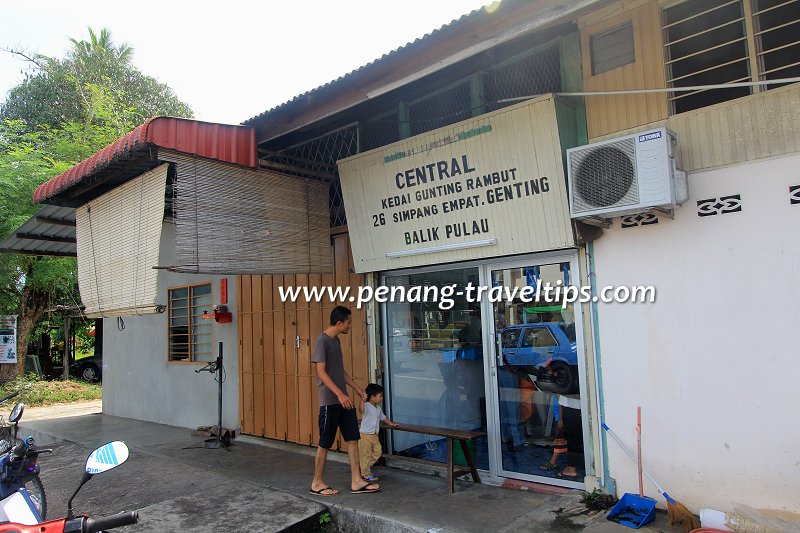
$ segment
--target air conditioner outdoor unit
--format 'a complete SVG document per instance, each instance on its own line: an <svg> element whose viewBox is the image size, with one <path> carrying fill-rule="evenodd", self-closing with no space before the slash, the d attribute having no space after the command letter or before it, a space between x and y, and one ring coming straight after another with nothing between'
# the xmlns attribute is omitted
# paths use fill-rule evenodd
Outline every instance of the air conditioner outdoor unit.
<svg viewBox="0 0 800 533"><path fill-rule="evenodd" d="M676 135L665 128L658 128L616 138L567 150L570 197L570 213L572 218L593 220L622 216L656 209L664 211L671 210L688 200L688 187L686 173L675 166Z"/></svg>

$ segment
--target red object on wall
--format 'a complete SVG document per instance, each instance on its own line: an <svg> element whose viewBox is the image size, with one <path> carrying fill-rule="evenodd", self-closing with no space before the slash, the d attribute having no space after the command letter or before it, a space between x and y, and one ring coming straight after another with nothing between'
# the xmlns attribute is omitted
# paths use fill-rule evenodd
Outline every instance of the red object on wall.
<svg viewBox="0 0 800 533"><path fill-rule="evenodd" d="M220 281L220 299L219 304L224 305L228 303L227 298L228 300L227 289L227 278L222 278Z"/></svg>
<svg viewBox="0 0 800 533"><path fill-rule="evenodd" d="M218 323L232 323L232 313L228 312L226 306L222 305L218 305L213 308L211 313L205 312L201 314L201 319L210 319L214 320Z"/></svg>

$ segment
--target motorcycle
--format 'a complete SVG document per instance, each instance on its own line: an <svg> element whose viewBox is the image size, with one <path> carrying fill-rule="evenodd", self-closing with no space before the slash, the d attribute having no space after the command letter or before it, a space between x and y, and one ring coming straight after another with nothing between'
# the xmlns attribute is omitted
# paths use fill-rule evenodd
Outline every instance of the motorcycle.
<svg viewBox="0 0 800 533"><path fill-rule="evenodd" d="M2 415L0 415L0 454L5 453L16 444L13 439L12 430L12 425L6 422ZM2 398L0 398L0 404L3 404L7 401L19 395L19 391L13 392Z"/></svg>
<svg viewBox="0 0 800 533"><path fill-rule="evenodd" d="M84 485L95 475L105 472L118 466L126 461L130 453L124 442L115 441L106 444L93 451L87 459L83 477L79 485L68 501L68 512L66 517L45 522L32 523L12 522L0 524L0 533L99 533L106 530L138 523L138 511L126 512L94 519L86 515L76 516L73 509L72 502ZM7 516L18 521L22 519L16 517L35 517L34 509L25 497L27 492L24 488L0 503L0 507ZM14 449L16 450L25 444L20 442Z"/></svg>
<svg viewBox="0 0 800 533"><path fill-rule="evenodd" d="M43 519L46 515L47 507L46 497L43 485L39 475L40 469L37 463L39 455L43 453L51 453L52 449L40 449L35 446L33 437L28 437L0 456L0 499L3 499L15 493L21 488L25 488L37 510L38 515ZM13 426L13 436L8 436L12 443L17 443L18 425L24 410L24 404L17 402L8 418L9 428Z"/></svg>

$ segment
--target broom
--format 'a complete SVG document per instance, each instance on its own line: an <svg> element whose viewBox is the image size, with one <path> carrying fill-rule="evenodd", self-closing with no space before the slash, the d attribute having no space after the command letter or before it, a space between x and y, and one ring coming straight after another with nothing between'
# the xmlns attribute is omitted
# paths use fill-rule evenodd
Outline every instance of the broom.
<svg viewBox="0 0 800 533"><path fill-rule="evenodd" d="M700 527L700 523L696 516L682 503L674 499L665 491L661 487L647 471L642 469L643 472L656 488L661 495L666 499L667 505L667 512L670 525L679 525L684 528L687 532ZM637 461L631 453L612 430L605 424L605 423L601 423L603 428L617 443L620 447L632 461Z"/></svg>

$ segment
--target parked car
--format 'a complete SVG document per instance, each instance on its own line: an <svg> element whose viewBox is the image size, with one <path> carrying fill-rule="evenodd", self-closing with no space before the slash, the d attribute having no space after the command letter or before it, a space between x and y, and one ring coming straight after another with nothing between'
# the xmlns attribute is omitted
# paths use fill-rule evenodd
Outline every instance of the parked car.
<svg viewBox="0 0 800 533"><path fill-rule="evenodd" d="M538 389L561 394L572 394L578 392L579 385L576 340L574 323L556 322L545 322L541 323L526 323L507 327L500 331L500 339L504 363L512 366L516 370L530 375L536 381Z"/></svg>
<svg viewBox="0 0 800 533"><path fill-rule="evenodd" d="M94 355L80 359L70 368L70 374L89 382L102 381L102 354Z"/></svg>

